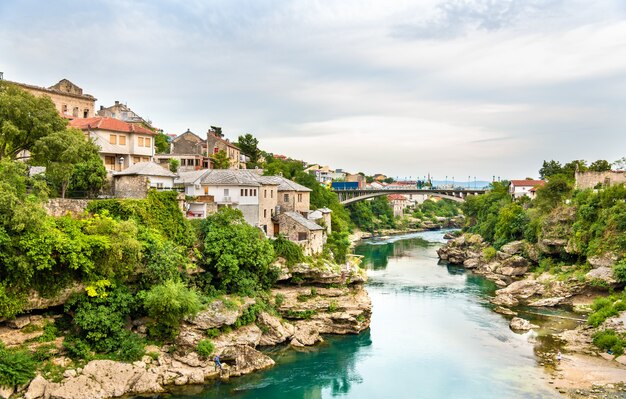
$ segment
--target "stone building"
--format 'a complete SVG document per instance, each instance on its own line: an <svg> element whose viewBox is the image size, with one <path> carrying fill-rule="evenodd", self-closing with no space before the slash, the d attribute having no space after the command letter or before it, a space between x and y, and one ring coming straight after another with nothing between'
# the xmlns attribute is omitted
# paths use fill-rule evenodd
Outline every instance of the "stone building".
<svg viewBox="0 0 626 399"><path fill-rule="evenodd" d="M216 154L220 151L224 151L227 155L230 161L229 169L245 169L246 167L245 162L242 162L241 152L239 148L228 140L221 137L211 130L210 129L207 133L206 146L207 154L212 155Z"/></svg>
<svg viewBox="0 0 626 399"><path fill-rule="evenodd" d="M91 118L81 118L70 121L70 126L81 130L100 147L100 155L108 172L121 171L135 164L142 162L148 162L153 160L154 150L154 137L156 133L140 125L128 123L117 119L101 117L95 117Z"/></svg>
<svg viewBox="0 0 626 399"><path fill-rule="evenodd" d="M297 212L285 212L278 215L279 229L278 233L283 235L288 239L296 243L302 247L305 255L313 255L321 252L326 241L326 230L321 226L306 218Z"/></svg>
<svg viewBox="0 0 626 399"><path fill-rule="evenodd" d="M120 103L120 101L115 101L114 105L107 107L101 106L97 113L98 116L108 117L124 121L130 123L137 123L142 124L147 127L151 127L151 122L143 118L130 109L126 104Z"/></svg>
<svg viewBox="0 0 626 399"><path fill-rule="evenodd" d="M133 165L122 171L113 173L113 192L115 197L120 198L146 198L149 189L166 190L172 190L174 186L174 182L175 174L153 162L141 162Z"/></svg>
<svg viewBox="0 0 626 399"><path fill-rule="evenodd" d="M16 82L9 82L18 86L24 90L36 96L46 96L51 99L59 113L68 119L77 118L89 118L95 116L94 112L96 99L92 95L83 93L83 89L66 79L62 79L56 84L47 88Z"/></svg>
<svg viewBox="0 0 626 399"><path fill-rule="evenodd" d="M531 192L531 189L544 185L546 183L542 180L536 180L526 179L524 180L511 180L509 187L509 194L515 199L520 198L524 196L528 196L530 197L534 196L534 191Z"/></svg>
<svg viewBox="0 0 626 399"><path fill-rule="evenodd" d="M176 137L170 142L170 152L167 154L158 154L155 156L156 162L163 166L168 165L171 159L175 159L179 161L179 171L184 172L196 170L207 169L211 168L211 161L208 155L207 145L205 140L189 130Z"/></svg>
<svg viewBox="0 0 626 399"><path fill-rule="evenodd" d="M575 188L580 190L592 188L598 188L601 186L609 186L619 184L626 184L626 171L610 171L598 172L588 171L586 172L575 172Z"/></svg>
<svg viewBox="0 0 626 399"><path fill-rule="evenodd" d="M394 217L399 217L403 216L404 210L410 204L408 200L404 195L398 194L392 194L387 196L388 199L393 210Z"/></svg>
<svg viewBox="0 0 626 399"><path fill-rule="evenodd" d="M363 190L366 186L366 177L360 174L351 174L347 173L345 177L345 181L348 182L358 182L358 188Z"/></svg>
<svg viewBox="0 0 626 399"><path fill-rule="evenodd" d="M277 204L280 208L278 213L285 212L300 212L305 218L310 210L310 194L312 190L293 181L280 176L266 176L266 178L278 184L278 199Z"/></svg>

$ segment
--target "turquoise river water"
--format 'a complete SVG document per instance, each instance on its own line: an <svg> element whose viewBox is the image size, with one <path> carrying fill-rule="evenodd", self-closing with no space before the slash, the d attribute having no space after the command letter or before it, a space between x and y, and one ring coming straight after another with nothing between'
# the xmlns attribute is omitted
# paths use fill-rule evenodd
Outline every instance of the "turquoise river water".
<svg viewBox="0 0 626 399"><path fill-rule="evenodd" d="M328 398L482 398L555 398L559 396L548 383L528 335L517 335L509 329L507 320L490 309L488 299L495 289L493 284L484 279L467 273L461 268L439 264L436 251L443 241L443 232L425 232L379 240L365 241L355 248L355 253L363 255L370 279L367 288L373 302L373 313L370 329L357 336L327 336L323 344L299 352L285 347L269 349L267 353L276 360L276 366L263 372L213 384L197 391L172 394L175 399L254 398L280 399L305 398L309 399Z"/></svg>

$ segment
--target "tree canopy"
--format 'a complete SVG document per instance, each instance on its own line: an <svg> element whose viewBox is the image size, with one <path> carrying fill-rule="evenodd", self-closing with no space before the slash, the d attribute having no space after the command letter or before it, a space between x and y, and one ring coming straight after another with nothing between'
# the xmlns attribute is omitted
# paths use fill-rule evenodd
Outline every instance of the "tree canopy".
<svg viewBox="0 0 626 399"><path fill-rule="evenodd" d="M231 164L231 162L228 156L224 150L219 150L218 152L211 157L213 164L214 169L226 169L230 168Z"/></svg>

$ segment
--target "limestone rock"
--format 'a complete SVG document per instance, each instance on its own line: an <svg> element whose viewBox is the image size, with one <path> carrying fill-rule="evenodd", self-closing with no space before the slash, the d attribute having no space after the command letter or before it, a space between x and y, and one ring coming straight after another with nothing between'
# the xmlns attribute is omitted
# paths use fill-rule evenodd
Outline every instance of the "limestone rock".
<svg viewBox="0 0 626 399"><path fill-rule="evenodd" d="M323 342L323 340L319 333L319 330L309 323L305 322L300 322L296 324L296 330L291 341L291 345L296 347L300 347L313 345L319 342Z"/></svg>
<svg viewBox="0 0 626 399"><path fill-rule="evenodd" d="M187 320L187 322L199 329L219 328L226 325L232 325L250 305L255 304L254 300L250 298L246 298L243 304L233 309L226 306L222 300L216 300L209 305L206 310L199 312L194 318Z"/></svg>
<svg viewBox="0 0 626 399"><path fill-rule="evenodd" d="M598 267L588 272L585 276L585 280L588 281L599 280L603 281L608 284L614 284L617 282L614 277L613 273L613 269L609 267Z"/></svg>
<svg viewBox="0 0 626 399"><path fill-rule="evenodd" d="M49 383L47 380L40 375L37 375L30 383L26 392L24 396L25 399L37 399L45 397L47 387Z"/></svg>
<svg viewBox="0 0 626 399"><path fill-rule="evenodd" d="M508 307L513 306L517 306L519 303L519 301L509 293L503 293L498 295L490 301L492 303L499 306L504 306Z"/></svg>
<svg viewBox="0 0 626 399"><path fill-rule="evenodd" d="M0 386L0 398L4 399L8 399L15 391L15 388L13 387L6 387Z"/></svg>
<svg viewBox="0 0 626 399"><path fill-rule="evenodd" d="M44 334L42 330L27 333L22 330L18 330L13 328L5 327L0 327L0 341L4 343L4 345L8 347L21 345L29 340L36 338Z"/></svg>
<svg viewBox="0 0 626 399"><path fill-rule="evenodd" d="M20 316L16 318L11 320L6 321L6 325L14 329L21 329L31 323L29 316Z"/></svg>
<svg viewBox="0 0 626 399"><path fill-rule="evenodd" d="M503 261L501 266L498 271L501 274L507 276L521 276L525 274L528 270L530 266L529 262L524 258L518 255L514 255L509 258Z"/></svg>
<svg viewBox="0 0 626 399"><path fill-rule="evenodd" d="M502 252L509 255L521 255L524 251L526 245L526 241L513 241L502 246L501 251Z"/></svg>
<svg viewBox="0 0 626 399"><path fill-rule="evenodd" d="M530 279L526 279L518 281L512 283L508 286L502 289L496 290L496 295L509 294L517 298L527 299L535 295L541 295L544 293L545 289L544 285L536 280Z"/></svg>
<svg viewBox="0 0 626 399"><path fill-rule="evenodd" d="M500 306L496 306L494 309L495 312L500 314L512 316L516 316L517 314L517 312L513 311L510 309Z"/></svg>
<svg viewBox="0 0 626 399"><path fill-rule="evenodd" d="M229 376L237 376L250 373L254 371L272 367L275 363L271 358L249 346L244 345L242 346L233 346L225 348L221 353L221 358L223 359L223 363L229 366L228 373Z"/></svg>
<svg viewBox="0 0 626 399"><path fill-rule="evenodd" d="M259 345L275 345L284 342L292 337L295 332L295 328L292 324L282 321L276 317L271 315L266 312L261 312L257 318L257 322L262 328L263 333L259 342Z"/></svg>
<svg viewBox="0 0 626 399"><path fill-rule="evenodd" d="M606 267L607 268L612 268L615 263L617 262L618 258L616 254L611 252L608 252L601 255L588 258L588 263L594 268Z"/></svg>
<svg viewBox="0 0 626 399"><path fill-rule="evenodd" d="M467 258L469 259L465 259L463 263L463 266L468 269L474 269L479 266L480 262L481 261L477 258Z"/></svg>
<svg viewBox="0 0 626 399"><path fill-rule="evenodd" d="M548 298L544 298L533 301L527 304L529 305L527 306L538 307L552 307L560 305L562 302L566 300L566 297L552 297Z"/></svg>
<svg viewBox="0 0 626 399"><path fill-rule="evenodd" d="M251 324L239 328L226 334L223 334L216 338L212 341L216 349L232 346L247 346L256 347L260 343L262 334L263 334L260 328L255 324Z"/></svg>
<svg viewBox="0 0 626 399"><path fill-rule="evenodd" d="M537 328L539 327L535 325L524 319L518 317L514 317L510 322L510 328L513 330L521 331L525 331L529 330L533 328Z"/></svg>
<svg viewBox="0 0 626 399"><path fill-rule="evenodd" d="M307 263L300 263L293 266L289 269L289 275L296 276L308 284L357 284L367 282L367 275L365 271L356 264L348 262L339 265L331 262L325 261L324 263L311 265Z"/></svg>

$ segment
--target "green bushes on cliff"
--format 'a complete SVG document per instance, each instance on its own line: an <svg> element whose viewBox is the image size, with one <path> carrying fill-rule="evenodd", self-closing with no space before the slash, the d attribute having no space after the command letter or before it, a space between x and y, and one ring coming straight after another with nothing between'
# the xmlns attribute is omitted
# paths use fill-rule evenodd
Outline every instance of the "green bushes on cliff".
<svg viewBox="0 0 626 399"><path fill-rule="evenodd" d="M260 230L246 223L241 212L235 209L223 208L217 213L206 218L203 222L201 228L201 249L202 259L200 264L212 277L212 284L217 288L226 292L235 292L247 294L252 294L258 290L263 290L272 286L278 276L278 271L272 265L275 258L275 253L271 243L265 238Z"/></svg>
<svg viewBox="0 0 626 399"><path fill-rule="evenodd" d="M359 201L348 206L350 213L350 217L353 223L362 230L372 232L379 229L387 229L395 228L396 224L392 208L386 196L380 196L382 197L377 197L370 201Z"/></svg>
<svg viewBox="0 0 626 399"><path fill-rule="evenodd" d="M193 316L199 312L202 306L201 299L195 291L188 288L183 282L167 281L164 283L153 287L142 295L143 305L153 322L149 330L151 335L156 338L163 339L171 339L175 337L178 331L181 322L184 317Z"/></svg>
<svg viewBox="0 0 626 399"><path fill-rule="evenodd" d="M285 259L288 266L290 266L304 261L304 254L301 246L285 238L284 235L280 234L272 242L273 247L276 256Z"/></svg>
<svg viewBox="0 0 626 399"><path fill-rule="evenodd" d="M22 350L12 350L6 349L0 340L0 387L14 387L23 385L29 382L35 375L36 363L32 356L29 352Z"/></svg>
<svg viewBox="0 0 626 399"><path fill-rule="evenodd" d="M422 204L416 205L413 212L413 216L422 220L431 220L437 217L446 217L450 218L459 215L461 212L461 206L457 202L445 199L437 201L431 200L425 200Z"/></svg>

